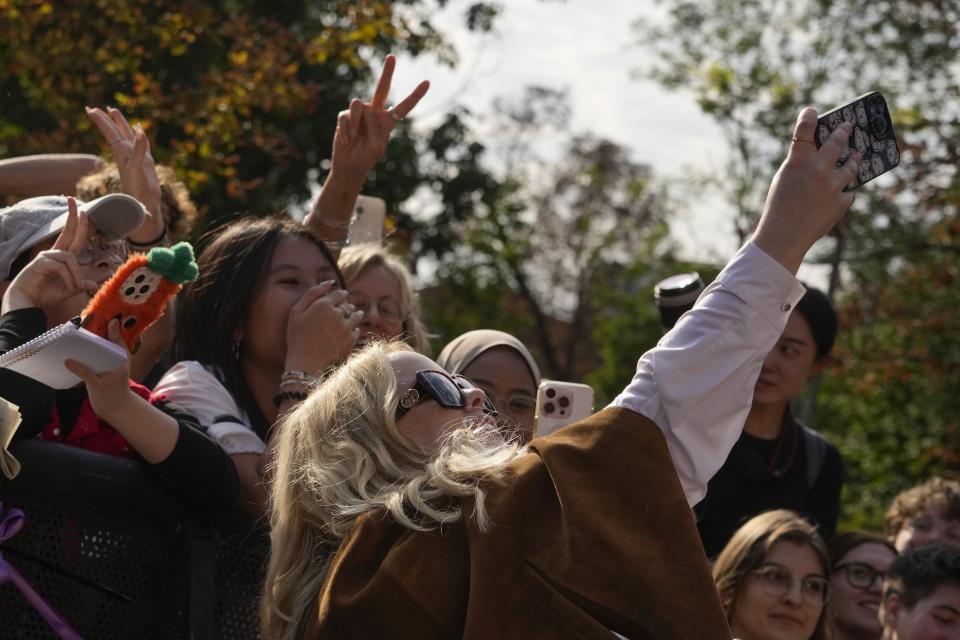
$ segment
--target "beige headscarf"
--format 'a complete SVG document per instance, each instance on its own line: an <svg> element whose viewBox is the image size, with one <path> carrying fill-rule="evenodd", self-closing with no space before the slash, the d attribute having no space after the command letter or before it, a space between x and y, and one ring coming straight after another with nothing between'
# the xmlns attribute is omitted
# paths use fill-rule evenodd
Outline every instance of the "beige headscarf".
<svg viewBox="0 0 960 640"><path fill-rule="evenodd" d="M462 373L467 367L483 353L495 347L507 347L512 349L520 355L526 363L533 377L535 388L540 382L540 371L529 350L513 335L498 330L473 330L459 336L446 345L437 358L437 363L448 372L454 374Z"/></svg>

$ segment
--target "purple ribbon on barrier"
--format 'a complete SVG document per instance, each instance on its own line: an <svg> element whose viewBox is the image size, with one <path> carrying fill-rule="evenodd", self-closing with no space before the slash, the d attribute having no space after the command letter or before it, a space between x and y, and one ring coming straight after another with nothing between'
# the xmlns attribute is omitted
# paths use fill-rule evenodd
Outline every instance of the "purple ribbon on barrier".
<svg viewBox="0 0 960 640"><path fill-rule="evenodd" d="M18 588L34 608L55 632L64 640L83 640L80 636L60 614L53 609L46 601L12 565L11 566L0 552L0 584L10 581ZM20 531L25 520L25 515L22 510L15 508L6 508L0 502L0 543L3 543Z"/></svg>

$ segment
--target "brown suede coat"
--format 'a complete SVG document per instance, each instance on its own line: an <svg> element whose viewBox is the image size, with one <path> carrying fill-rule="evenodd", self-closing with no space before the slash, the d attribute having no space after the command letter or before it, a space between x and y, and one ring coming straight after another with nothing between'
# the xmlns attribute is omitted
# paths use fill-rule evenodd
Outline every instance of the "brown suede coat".
<svg viewBox="0 0 960 640"><path fill-rule="evenodd" d="M418 639L453 638L480 639L612 639L612 629L632 640L657 639L711 640L731 638L691 514L660 430L649 420L627 409L608 408L579 423L531 443L531 452L512 463L507 484L489 488L486 505L494 525L482 533L473 522L471 501L464 503L465 520L429 533L412 532L390 521L382 509L362 515L338 549L320 595L317 623L308 638Z"/></svg>

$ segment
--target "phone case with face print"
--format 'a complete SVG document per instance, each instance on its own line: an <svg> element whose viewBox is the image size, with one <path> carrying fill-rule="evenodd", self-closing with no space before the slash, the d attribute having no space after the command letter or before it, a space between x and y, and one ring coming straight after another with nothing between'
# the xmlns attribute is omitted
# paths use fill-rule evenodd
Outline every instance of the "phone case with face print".
<svg viewBox="0 0 960 640"><path fill-rule="evenodd" d="M818 118L818 122L814 138L818 150L833 131L844 122L851 122L855 127L848 140L848 148L842 152L837 166L841 165L854 150L861 153L862 159L858 175L844 190L849 191L860 186L897 166L900 161L900 154L886 101L879 92L874 91L863 95L847 104L829 111Z"/></svg>

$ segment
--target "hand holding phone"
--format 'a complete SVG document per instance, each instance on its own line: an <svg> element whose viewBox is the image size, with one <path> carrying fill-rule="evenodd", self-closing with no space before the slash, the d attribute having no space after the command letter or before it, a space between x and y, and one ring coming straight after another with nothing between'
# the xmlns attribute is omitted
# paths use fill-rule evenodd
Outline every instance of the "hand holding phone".
<svg viewBox="0 0 960 640"><path fill-rule="evenodd" d="M862 158L858 175L844 190L849 191L860 186L897 166L900 160L900 155L889 111L885 100L879 92L874 91L863 95L847 104L827 112L819 117L814 139L818 150L827 139L832 131L845 121L855 125L848 141L848 149L844 150L838 162L838 166L844 162L854 150L859 152Z"/></svg>
<svg viewBox="0 0 960 640"><path fill-rule="evenodd" d="M589 385L569 382L549 380L543 380L538 389L535 418L536 423L534 436L538 437L550 434L567 425L590 416L593 412L594 391Z"/></svg>

